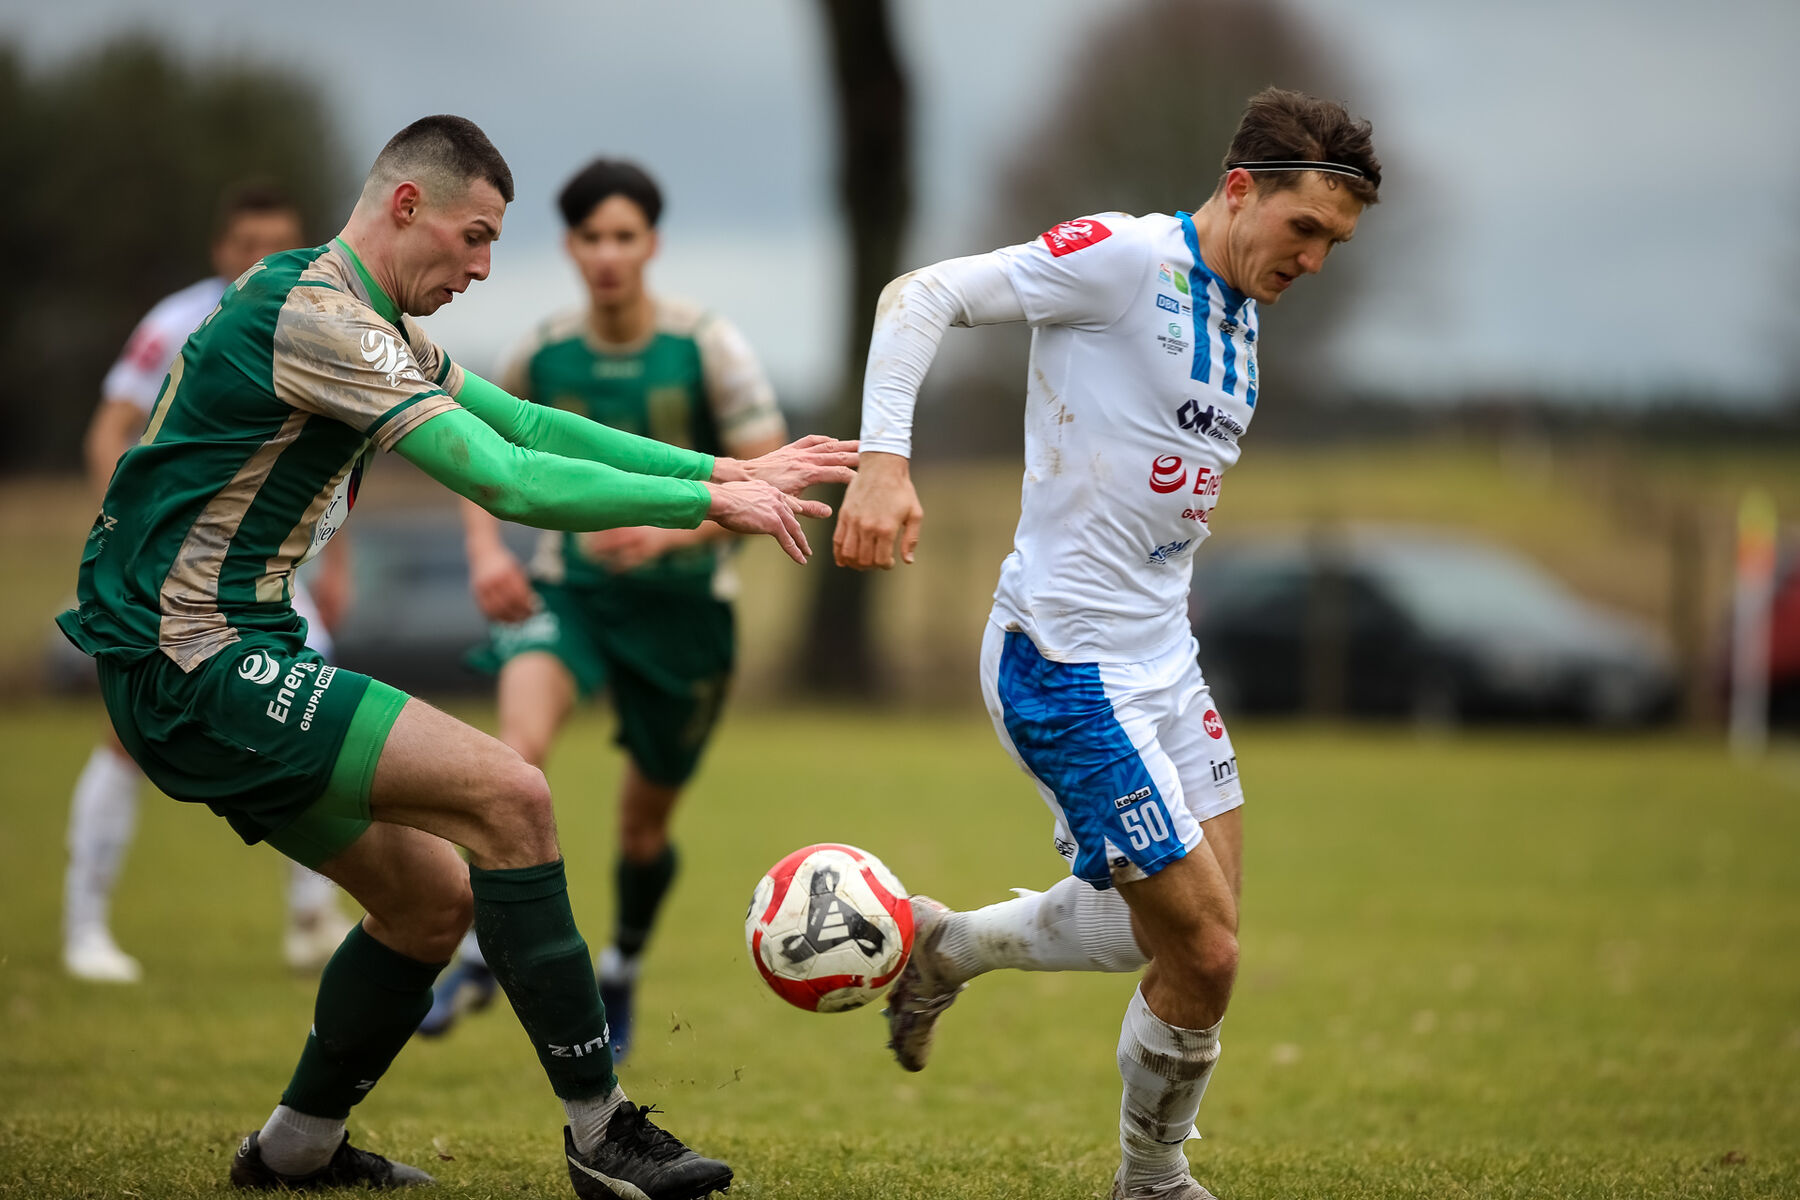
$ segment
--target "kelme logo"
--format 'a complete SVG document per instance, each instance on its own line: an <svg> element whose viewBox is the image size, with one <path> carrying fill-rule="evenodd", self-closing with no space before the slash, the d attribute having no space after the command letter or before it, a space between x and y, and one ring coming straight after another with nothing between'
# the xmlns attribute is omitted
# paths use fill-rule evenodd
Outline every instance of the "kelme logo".
<svg viewBox="0 0 1800 1200"><path fill-rule="evenodd" d="M279 664L269 656L261 652L252 652L239 663L238 672L241 677L255 684L262 685L272 682L280 672Z"/></svg>

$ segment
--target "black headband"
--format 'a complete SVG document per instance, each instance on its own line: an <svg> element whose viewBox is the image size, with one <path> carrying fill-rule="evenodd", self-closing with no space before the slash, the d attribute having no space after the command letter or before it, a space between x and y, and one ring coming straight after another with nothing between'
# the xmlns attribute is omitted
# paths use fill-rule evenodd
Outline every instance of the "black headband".
<svg viewBox="0 0 1800 1200"><path fill-rule="evenodd" d="M1277 160L1271 161L1228 163L1227 169L1243 169L1249 171L1300 171L1309 170L1348 176L1366 180L1369 176L1361 168L1339 163L1297 160Z"/></svg>

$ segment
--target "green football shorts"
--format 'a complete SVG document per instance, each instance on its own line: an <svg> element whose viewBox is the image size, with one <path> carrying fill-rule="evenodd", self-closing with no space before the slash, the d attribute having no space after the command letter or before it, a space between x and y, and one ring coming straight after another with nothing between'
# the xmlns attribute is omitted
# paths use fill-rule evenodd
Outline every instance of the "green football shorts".
<svg viewBox="0 0 1800 1200"><path fill-rule="evenodd" d="M617 741L650 781L670 787L685 783L694 773L722 709L736 657L733 607L710 596L666 588L580 588L534 581L542 608L523 622L490 627L490 640L469 656L476 668L495 673L514 657L531 652L551 653L567 667L584 697L610 690L618 718Z"/></svg>
<svg viewBox="0 0 1800 1200"><path fill-rule="evenodd" d="M405 693L356 672L330 666L296 635L250 633L190 674L159 653L124 667L101 660L98 668L103 699L121 743L157 787L176 800L203 803L226 819L247 844L265 840L292 859L314 868L349 846L371 823L369 798L377 761L390 729L408 699Z"/></svg>

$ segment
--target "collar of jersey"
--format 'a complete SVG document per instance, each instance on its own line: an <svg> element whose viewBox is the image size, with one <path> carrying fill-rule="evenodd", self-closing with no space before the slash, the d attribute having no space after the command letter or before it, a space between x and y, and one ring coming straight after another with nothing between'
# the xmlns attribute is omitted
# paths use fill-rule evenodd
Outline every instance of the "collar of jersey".
<svg viewBox="0 0 1800 1200"><path fill-rule="evenodd" d="M1182 226L1186 242L1194 260L1194 268L1190 275L1190 281L1198 292L1201 277L1211 281L1218 287L1226 303L1226 316L1235 316L1249 298L1233 287L1206 265L1202 257L1198 242L1197 233L1192 214L1184 211L1177 214Z"/></svg>
<svg viewBox="0 0 1800 1200"><path fill-rule="evenodd" d="M379 285L351 246L338 236L332 240L348 257L369 294L371 305L383 319L397 326L401 315L398 307Z"/></svg>

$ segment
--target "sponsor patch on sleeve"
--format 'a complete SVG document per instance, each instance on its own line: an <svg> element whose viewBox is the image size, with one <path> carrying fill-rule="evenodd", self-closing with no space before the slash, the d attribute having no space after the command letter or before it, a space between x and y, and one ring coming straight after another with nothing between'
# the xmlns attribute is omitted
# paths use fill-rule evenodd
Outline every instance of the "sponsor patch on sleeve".
<svg viewBox="0 0 1800 1200"><path fill-rule="evenodd" d="M168 356L165 340L158 330L144 324L135 332L126 349L124 356L131 365L141 371L149 371L166 364Z"/></svg>
<svg viewBox="0 0 1800 1200"><path fill-rule="evenodd" d="M1071 253L1111 237L1111 230L1098 220L1084 219L1063 222L1044 232L1041 236L1051 254L1058 257Z"/></svg>

